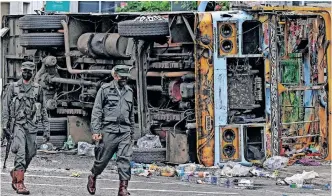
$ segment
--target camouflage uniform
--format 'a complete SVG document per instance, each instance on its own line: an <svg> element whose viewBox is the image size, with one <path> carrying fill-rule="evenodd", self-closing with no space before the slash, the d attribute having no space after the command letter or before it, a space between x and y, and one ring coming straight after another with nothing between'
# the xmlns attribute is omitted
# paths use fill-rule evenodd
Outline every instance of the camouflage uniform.
<svg viewBox="0 0 332 196"><path fill-rule="evenodd" d="M130 163L133 151L132 135L134 132L134 127L135 121L134 121L133 98L133 91L127 84L121 89L117 81L113 80L112 82L102 85L97 94L92 112L91 123L93 134L102 134L102 139L97 143L95 153L95 161L91 171L93 175L90 175L88 179L88 190L90 194L94 194L95 190L96 177L103 171L116 151L117 154L117 165L120 183L119 195L126 195L126 188L131 177L131 170ZM129 66L119 65L113 69L120 77L129 77Z"/></svg>
<svg viewBox="0 0 332 196"><path fill-rule="evenodd" d="M117 81L113 80L112 82L103 85L99 90L96 97L91 120L92 130L94 134L102 134L102 139L97 146L96 159L91 172L96 175L100 175L105 168L115 152L117 151L117 163L120 180L130 180L131 174L130 162L133 151L132 150L132 135L134 131L133 93L133 90L127 85L120 89L118 85ZM127 73L121 73L121 68L124 66L117 66L115 71L121 76L127 76L128 71L124 71Z"/></svg>
<svg viewBox="0 0 332 196"><path fill-rule="evenodd" d="M42 122L44 126L44 136L49 138L49 134L50 132L46 109L43 103L43 94L42 89L37 83L32 83L24 84L22 78L16 82L12 83L8 86L6 94L3 98L2 123L3 128L13 132L13 142L11 148L12 152L15 154L14 165L14 171L10 171L13 178L13 183L17 177L22 178L22 182L24 179L24 173L27 169L32 159L36 155L37 149L36 139L37 137L37 126L38 122ZM22 64L22 69L34 70L34 64L30 62L26 62ZM9 130L10 126L14 130ZM15 182L12 188L14 188Z"/></svg>

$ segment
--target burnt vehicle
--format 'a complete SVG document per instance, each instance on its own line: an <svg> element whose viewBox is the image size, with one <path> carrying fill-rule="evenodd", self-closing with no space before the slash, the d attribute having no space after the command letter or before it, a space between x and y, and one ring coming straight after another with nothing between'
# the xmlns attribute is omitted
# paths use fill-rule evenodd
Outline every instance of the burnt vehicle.
<svg viewBox="0 0 332 196"><path fill-rule="evenodd" d="M69 134L76 141L86 141L91 142L89 128L90 115L96 94L101 85L112 80L110 72L113 66L123 64L132 66L130 85L135 92L135 120L137 124L135 140L147 134L159 135L164 148L148 149L135 149L134 158L141 162L160 161L179 163L194 161L210 166L229 160L247 162L261 160L273 155L283 155L288 150L310 147L317 147L321 157L330 159L329 140L331 129L331 96L327 96L331 86L327 86L331 79L331 59L327 53L331 51L330 11L322 8L280 7L256 7L239 10L219 12L178 12L145 14L139 13L44 15L8 16L3 17L3 26L9 28L9 32L2 38L2 76L5 84L14 81L19 77L19 66L25 60L36 62L38 71L34 80L44 87L44 95L51 123L51 142L61 147Z"/></svg>

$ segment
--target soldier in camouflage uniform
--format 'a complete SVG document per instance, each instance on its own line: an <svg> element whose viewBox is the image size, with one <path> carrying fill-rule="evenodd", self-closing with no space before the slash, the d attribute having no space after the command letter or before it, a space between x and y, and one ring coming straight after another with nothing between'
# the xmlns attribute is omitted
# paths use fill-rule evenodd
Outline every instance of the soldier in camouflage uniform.
<svg viewBox="0 0 332 196"><path fill-rule="evenodd" d="M117 164L120 182L118 196L126 196L130 194L127 192L128 182L131 177L131 168L130 163L133 151L132 148L132 135L134 132L134 128L133 91L126 83L129 76L129 66L123 65L118 65L113 68L112 75L114 79L112 82L102 85L97 94L92 112L91 123L93 135L93 140L97 141L96 152L95 150L96 159L91 171L92 173L88 178L87 190L91 195L95 194L96 188L96 177L101 174L116 151L117 154Z"/></svg>
<svg viewBox="0 0 332 196"><path fill-rule="evenodd" d="M2 121L2 128L7 131L13 133L13 141L11 149L15 155L14 164L14 168L10 173L12 180L12 187L19 194L28 194L30 193L24 185L24 174L28 167L32 159L36 155L37 149L36 141L37 133L37 123L42 122L44 129L44 138L47 142L50 137L49 123L47 116L47 112L43 102L43 95L42 88L37 84L32 82L32 77L34 74L35 68L35 64L31 62L24 62L21 67L22 73L22 78L16 82L12 83L8 86L6 94L3 98L2 102L3 106Z"/></svg>

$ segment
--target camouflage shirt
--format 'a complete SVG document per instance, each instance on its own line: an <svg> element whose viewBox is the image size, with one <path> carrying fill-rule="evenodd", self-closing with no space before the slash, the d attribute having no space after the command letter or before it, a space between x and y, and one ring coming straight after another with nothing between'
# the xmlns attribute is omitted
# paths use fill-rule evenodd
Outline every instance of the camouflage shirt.
<svg viewBox="0 0 332 196"><path fill-rule="evenodd" d="M133 90L127 85L121 90L118 85L117 81L115 80L107 84L102 85L97 94L92 112L91 123L93 133L110 132L114 133L118 133L129 132L133 133L135 121L134 122L133 101Z"/></svg>
<svg viewBox="0 0 332 196"><path fill-rule="evenodd" d="M38 131L37 126L38 122L42 122L46 133L50 131L46 108L45 108L43 100L43 93L42 89L39 85L35 83L31 84L23 84L23 79L21 79L15 83L11 83L8 87L2 101L2 128L9 128L9 118L15 119L15 124L20 125L26 129L31 133L34 133Z"/></svg>

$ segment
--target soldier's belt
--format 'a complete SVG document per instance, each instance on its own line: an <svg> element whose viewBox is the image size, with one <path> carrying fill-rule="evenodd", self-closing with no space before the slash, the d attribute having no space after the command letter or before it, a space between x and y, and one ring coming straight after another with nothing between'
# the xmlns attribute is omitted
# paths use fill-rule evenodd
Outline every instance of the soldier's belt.
<svg viewBox="0 0 332 196"><path fill-rule="evenodd" d="M104 124L108 124L112 123L113 124L128 125L130 124L129 122L129 118L117 117L105 117L104 120Z"/></svg>

